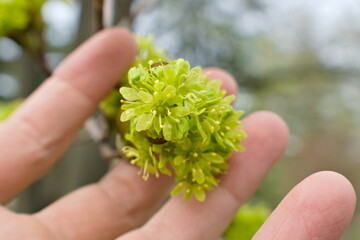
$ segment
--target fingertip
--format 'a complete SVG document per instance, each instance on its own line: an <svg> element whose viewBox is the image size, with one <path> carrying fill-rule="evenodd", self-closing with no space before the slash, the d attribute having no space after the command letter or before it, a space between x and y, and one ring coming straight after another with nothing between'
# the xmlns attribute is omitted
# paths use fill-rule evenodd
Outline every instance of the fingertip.
<svg viewBox="0 0 360 240"><path fill-rule="evenodd" d="M322 171L314 174L308 177L296 186L291 191L279 205L258 232L253 239L267 239L271 238L282 239L320 239L333 240L340 239L350 222L354 213L356 201L356 195L353 186L345 177L338 173L329 171Z"/></svg>
<svg viewBox="0 0 360 240"><path fill-rule="evenodd" d="M226 90L227 91L227 95L237 95L238 91L238 85L236 80L231 74L226 71L219 68L211 67L213 68L206 68L205 71L208 75L210 79L214 79L214 80L218 79L222 81L222 88Z"/></svg>
<svg viewBox="0 0 360 240"><path fill-rule="evenodd" d="M96 34L82 45L65 59L54 72L55 78L58 78L67 82L72 82L75 87L83 91L83 89L87 89L86 93L97 99L102 98L105 93L114 85L130 66L134 59L137 51L136 43L133 35L128 30L121 28L110 28L102 31Z"/></svg>
<svg viewBox="0 0 360 240"><path fill-rule="evenodd" d="M92 71L93 69L88 68L87 64L95 65L97 62L97 68L106 66L98 65L107 60L110 64L108 68L115 64L124 62L127 65L131 64L137 52L137 45L134 37L127 29L121 28L111 28L99 32L85 42L65 60L59 66L54 72L57 75L67 78L69 75L83 73L78 70L85 70ZM95 54L96 59L92 58Z"/></svg>
<svg viewBox="0 0 360 240"><path fill-rule="evenodd" d="M134 57L136 55L137 51L137 46L136 39L132 32L125 28L115 27L111 28L109 28L102 31L98 33L101 37L107 38L107 41L113 41L115 46L116 43L120 45L126 46L127 48L128 53Z"/></svg>
<svg viewBox="0 0 360 240"><path fill-rule="evenodd" d="M355 209L356 201L356 194L353 186L349 180L345 177L337 172L329 171L322 171L313 174L305 179L299 186L298 192L299 190L304 198L307 194L307 196L313 196L309 199L310 203L305 201L304 205L310 204L310 206L317 205L317 209L323 209L327 207L332 206L342 210L338 213L347 217L348 223L351 219ZM313 201L315 200L322 200L320 201ZM296 193L295 196L298 197Z"/></svg>

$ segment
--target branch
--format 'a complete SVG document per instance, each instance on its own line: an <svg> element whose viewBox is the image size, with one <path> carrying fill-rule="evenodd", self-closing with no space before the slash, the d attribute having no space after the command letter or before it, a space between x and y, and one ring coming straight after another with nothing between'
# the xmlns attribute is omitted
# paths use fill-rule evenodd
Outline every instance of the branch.
<svg viewBox="0 0 360 240"><path fill-rule="evenodd" d="M133 0L120 0L122 1L118 1L118 9L120 17L119 24L121 26L131 29L133 21L135 16L131 13L131 7L133 3Z"/></svg>
<svg viewBox="0 0 360 240"><path fill-rule="evenodd" d="M159 0L145 0L141 2L136 6L136 4L132 14L134 17L154 7L155 6L159 3Z"/></svg>
<svg viewBox="0 0 360 240"><path fill-rule="evenodd" d="M95 1L95 5L96 23L97 31L104 29L104 23L103 19L104 19L103 15L104 11L104 0L93 0Z"/></svg>
<svg viewBox="0 0 360 240"><path fill-rule="evenodd" d="M33 58L36 62L41 71L48 77L51 76L52 72L51 68L50 68L45 55L45 45L44 38L42 33L36 30L34 31L29 31L26 35L25 42L20 43L28 52Z"/></svg>
<svg viewBox="0 0 360 240"><path fill-rule="evenodd" d="M115 149L109 144L109 140L106 132L105 127L101 127L99 123L95 117L90 117L85 123L85 127L86 131L91 139L98 144L101 156L106 160L112 160L118 158L124 158L123 154Z"/></svg>
<svg viewBox="0 0 360 240"><path fill-rule="evenodd" d="M46 76L46 77L50 77L52 75L52 71L49 66L45 56L45 52L43 47L41 47L39 48L33 52L33 55L36 60L38 64L38 65Z"/></svg>

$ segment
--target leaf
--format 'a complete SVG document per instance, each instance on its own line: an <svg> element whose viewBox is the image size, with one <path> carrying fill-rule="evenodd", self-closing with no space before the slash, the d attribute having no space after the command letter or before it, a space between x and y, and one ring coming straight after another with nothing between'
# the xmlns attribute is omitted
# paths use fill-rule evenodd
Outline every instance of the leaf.
<svg viewBox="0 0 360 240"><path fill-rule="evenodd" d="M121 87L120 90L120 92L125 99L129 101L135 101L140 99L138 95L138 93L135 89L127 87Z"/></svg>

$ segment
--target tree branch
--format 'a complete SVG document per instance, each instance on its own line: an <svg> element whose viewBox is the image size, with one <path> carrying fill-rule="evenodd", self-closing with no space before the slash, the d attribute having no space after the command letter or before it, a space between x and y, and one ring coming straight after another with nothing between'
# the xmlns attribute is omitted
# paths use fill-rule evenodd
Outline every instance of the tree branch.
<svg viewBox="0 0 360 240"><path fill-rule="evenodd" d="M104 20L103 22L104 16L103 17L104 9L104 0L94 0L95 2L95 7L96 23L97 31L104 29Z"/></svg>
<svg viewBox="0 0 360 240"><path fill-rule="evenodd" d="M47 77L51 76L52 72L51 68L49 66L48 62L46 58L44 37L43 36L43 32L40 32L36 30L34 31L29 31L27 35L26 34L26 39L24 43L20 43L28 52L33 58L36 62L41 71L45 74L46 78Z"/></svg>
<svg viewBox="0 0 360 240"><path fill-rule="evenodd" d="M120 19L119 17L119 21L118 25L131 29L134 18L134 16L131 12L131 8L133 1L134 0L118 0L118 12Z"/></svg>

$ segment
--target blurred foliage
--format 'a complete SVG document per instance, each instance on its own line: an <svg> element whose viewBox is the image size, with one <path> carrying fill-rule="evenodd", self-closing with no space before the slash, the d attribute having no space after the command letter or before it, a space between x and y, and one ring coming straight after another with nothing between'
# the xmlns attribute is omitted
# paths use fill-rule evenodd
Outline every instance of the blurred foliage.
<svg viewBox="0 0 360 240"><path fill-rule="evenodd" d="M41 18L41 8L46 0L34 0L30 1L26 0L0 0L0 36L4 36L9 37L22 44L26 44L24 38L26 37L29 30L34 29L38 31L42 31L43 25Z"/></svg>
<svg viewBox="0 0 360 240"><path fill-rule="evenodd" d="M257 203L258 204L247 203L241 207L238 211L230 224L224 233L225 240L251 240L252 238L268 217L272 211L265 204Z"/></svg>
<svg viewBox="0 0 360 240"><path fill-rule="evenodd" d="M46 0L35 0L31 1L23 0L0 0L0 36L12 35L11 33L19 31L24 31L30 24L33 13L39 13L42 5Z"/></svg>
<svg viewBox="0 0 360 240"><path fill-rule="evenodd" d="M14 100L10 102L0 102L0 121L2 121L8 118L11 114L13 112L19 107L23 100L17 99L19 100Z"/></svg>

